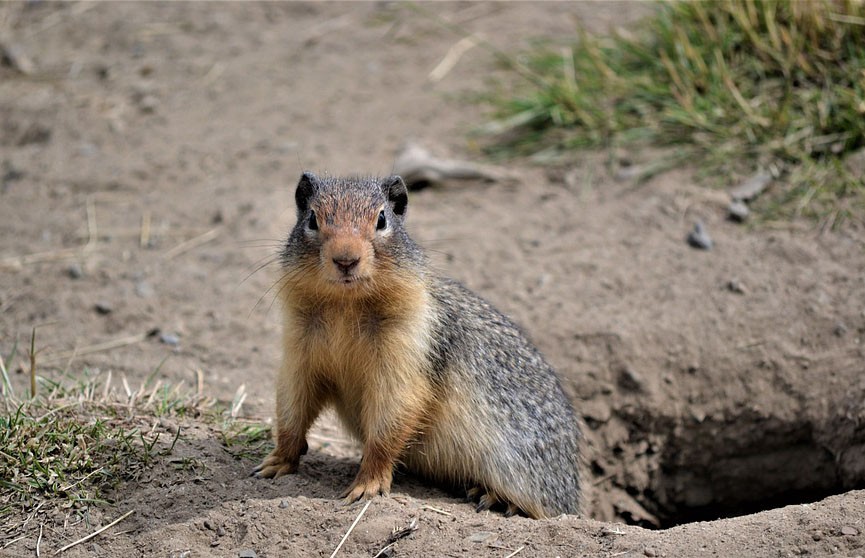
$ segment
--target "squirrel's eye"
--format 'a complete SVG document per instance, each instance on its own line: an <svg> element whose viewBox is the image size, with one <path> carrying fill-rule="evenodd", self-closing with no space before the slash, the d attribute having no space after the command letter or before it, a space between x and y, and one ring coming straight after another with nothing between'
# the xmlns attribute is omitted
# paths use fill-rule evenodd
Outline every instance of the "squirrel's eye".
<svg viewBox="0 0 865 558"><path fill-rule="evenodd" d="M380 230L385 229L387 225L387 221L383 209L379 214L377 224L377 229Z"/></svg>
<svg viewBox="0 0 865 558"><path fill-rule="evenodd" d="M316 216L314 211L311 211L310 216L308 222L308 228L311 230L318 230L318 225Z"/></svg>

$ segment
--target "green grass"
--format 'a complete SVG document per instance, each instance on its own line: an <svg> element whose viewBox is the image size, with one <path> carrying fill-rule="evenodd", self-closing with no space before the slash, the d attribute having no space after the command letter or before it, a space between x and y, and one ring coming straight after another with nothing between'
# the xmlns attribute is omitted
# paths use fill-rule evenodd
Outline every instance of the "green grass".
<svg viewBox="0 0 865 558"><path fill-rule="evenodd" d="M1 358L0 371L3 381L0 399L0 518L6 518L8 527L16 527L10 517L22 517L37 511L44 513L53 509L73 509L105 501L105 492L124 481L136 480L160 458L171 454L180 436L179 427L173 434L159 424L159 416L184 416L199 412L205 401L156 386L148 390L143 386L139 391L122 399L109 394L108 384L100 385L99 378L83 373L81 379L65 382L57 382L39 378L40 393L35 397L17 398Z"/></svg>
<svg viewBox="0 0 865 558"><path fill-rule="evenodd" d="M123 483L138 481L159 465L195 472L203 466L195 455L176 455L175 447L182 436L183 425L196 420L215 426L221 435L226 451L239 458L262 453L268 431L267 427L237 420L242 400L235 400L230 410L217 408L213 400L158 381L153 382L153 375L136 390L131 390L126 382L112 384L111 374L91 374L86 370L76 377L64 375L57 381L36 377L37 397L16 394L4 363L13 359L0 357L0 526L0 541L18 536L37 513L41 515L63 512L81 512L91 505L110 504L111 491ZM168 427L162 418L169 418L168 423L181 426Z"/></svg>
<svg viewBox="0 0 865 558"><path fill-rule="evenodd" d="M238 421L232 421L224 425L220 432L221 442L226 451L236 459L253 459L258 460L264 457L271 448L272 442L271 430L269 426L258 423L250 423Z"/></svg>
<svg viewBox="0 0 865 558"><path fill-rule="evenodd" d="M793 1L665 2L631 34L597 37L578 31L574 45L555 51L541 48L529 54L525 62L511 62L531 83L517 94L499 94L495 98L499 119L490 128L507 131L491 149L509 156L622 146L667 147L670 164L694 163L702 177L727 187L759 169L771 170L779 178L772 190L757 205L769 219L802 215L819 218L834 225L851 218L862 222L865 188L862 175L845 165L845 157L865 147L865 4L851 0L825 1Z"/></svg>

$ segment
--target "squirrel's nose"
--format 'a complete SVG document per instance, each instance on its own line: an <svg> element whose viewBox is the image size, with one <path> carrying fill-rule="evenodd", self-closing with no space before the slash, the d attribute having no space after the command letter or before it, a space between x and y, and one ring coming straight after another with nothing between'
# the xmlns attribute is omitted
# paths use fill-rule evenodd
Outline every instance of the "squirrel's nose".
<svg viewBox="0 0 865 558"><path fill-rule="evenodd" d="M336 257L332 259L334 263L340 271L344 274L348 274L356 267L359 262L359 258L355 257Z"/></svg>

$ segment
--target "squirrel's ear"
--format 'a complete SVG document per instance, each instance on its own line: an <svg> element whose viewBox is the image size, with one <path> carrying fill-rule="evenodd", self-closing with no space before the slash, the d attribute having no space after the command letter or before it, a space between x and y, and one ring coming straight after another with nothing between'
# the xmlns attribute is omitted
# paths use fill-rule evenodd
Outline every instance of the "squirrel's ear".
<svg viewBox="0 0 865 558"><path fill-rule="evenodd" d="M391 206L394 213L399 216L403 216L407 208L408 197L406 184L400 176L394 175L383 179L382 184L382 189Z"/></svg>
<svg viewBox="0 0 865 558"><path fill-rule="evenodd" d="M304 171L298 183L295 194L295 199L299 213L305 212L309 207L309 201L310 199L317 189L318 179L312 172Z"/></svg>

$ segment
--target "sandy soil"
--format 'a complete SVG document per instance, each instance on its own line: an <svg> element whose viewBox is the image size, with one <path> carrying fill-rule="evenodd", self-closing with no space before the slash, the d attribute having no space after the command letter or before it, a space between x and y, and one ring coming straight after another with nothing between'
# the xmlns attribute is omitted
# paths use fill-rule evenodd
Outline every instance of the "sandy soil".
<svg viewBox="0 0 865 558"><path fill-rule="evenodd" d="M205 391L226 402L243 386L245 416L267 421L272 409L272 376L279 357L278 311L272 307L273 253L293 223L292 191L301 170L386 175L401 144L412 137L443 155L480 159L478 144L467 132L483 122L483 107L466 99L492 81L513 82L486 47L471 48L441 82L430 82L428 74L464 34L477 33L511 54L540 36L563 41L577 22L598 31L633 21L652 7L645 4L574 3L508 4L291 4L30 3L0 5L3 44L18 46L33 66L29 76L0 65L0 351L5 355L37 325L43 373L52 378L89 369L140 385L148 376L193 387L201 370ZM541 521L477 513L457 496L399 475L392 497L374 499L339 554L370 557L387 545L391 531L417 520L417 531L392 545L389 556L488 556L733 556L865 555L865 491L865 431L865 230L817 231L806 222L775 230L725 222L725 194L697 188L688 171L669 173L641 186L615 182L596 155L576 164L550 171L515 162L505 169L518 178L508 184L456 183L419 191L410 198L410 229L444 273L457 277L521 323L558 371L586 424L587 502L584 516ZM164 464L117 492L114 507L92 508L85 517L39 517L21 539L0 550L0 556L34 556L42 524L41 552L53 551L133 509L136 513L104 534L65 553L71 556L329 556L362 508L334 501L356 471L359 453L328 417L318 425L298 475L271 482L246 477L255 459L234 459L211 428L187 420L175 454L199 464L191 470ZM706 224L716 247L707 253L690 248L683 239L698 218ZM87 353L86 348L111 340L128 341L118 348Z"/></svg>

